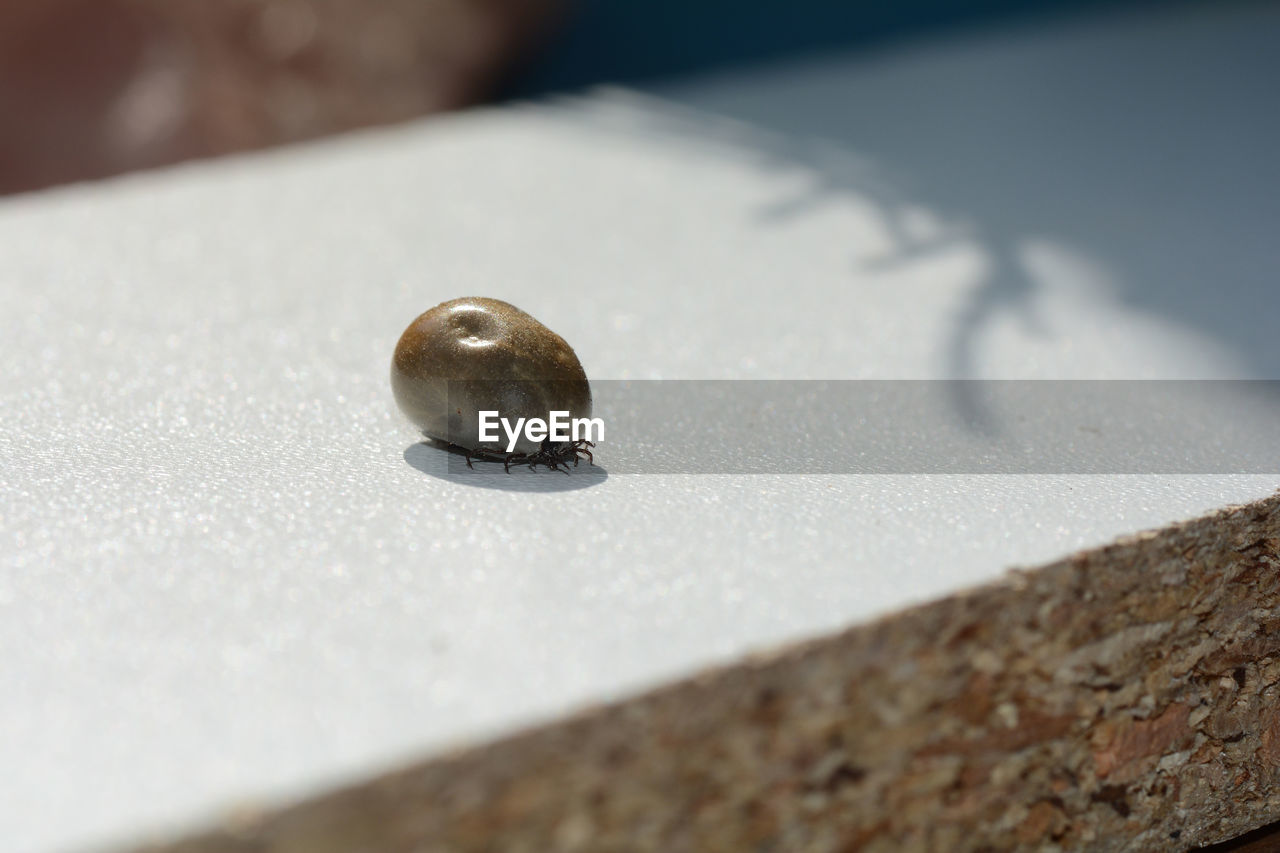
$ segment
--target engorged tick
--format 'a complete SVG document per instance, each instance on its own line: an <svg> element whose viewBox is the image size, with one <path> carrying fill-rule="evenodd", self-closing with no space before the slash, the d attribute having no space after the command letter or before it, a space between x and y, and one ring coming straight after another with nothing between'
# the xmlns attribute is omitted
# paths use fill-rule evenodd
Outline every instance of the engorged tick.
<svg viewBox="0 0 1280 853"><path fill-rule="evenodd" d="M391 367L391 384L398 407L426 435L464 452L469 468L473 459L503 462L509 474L511 464L540 465L567 473L569 460L576 466L581 455L593 463L590 441L534 442L522 435L510 453L505 442L480 440L479 412L496 410L503 419L549 418L551 411L569 412L569 418L590 418L592 398L586 374L569 344L530 315L503 301L480 297L466 297L445 302L420 315L405 331L396 346Z"/></svg>

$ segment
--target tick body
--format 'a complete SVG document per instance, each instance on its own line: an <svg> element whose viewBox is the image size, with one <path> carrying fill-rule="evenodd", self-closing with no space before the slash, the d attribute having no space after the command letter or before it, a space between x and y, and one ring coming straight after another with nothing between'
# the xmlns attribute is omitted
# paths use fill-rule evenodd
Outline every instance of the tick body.
<svg viewBox="0 0 1280 853"><path fill-rule="evenodd" d="M480 297L468 297L445 302L420 315L404 332L395 349L391 367L391 384L398 407L426 436L451 445L466 453L469 466L473 457L513 464L558 468L577 461L580 454L590 459L589 442L535 442L522 435L510 449L505 441L481 441L480 412L497 412L500 419L548 419L552 411L568 412L570 418L589 418L593 402L586 374L571 347L559 336L528 314L504 301Z"/></svg>

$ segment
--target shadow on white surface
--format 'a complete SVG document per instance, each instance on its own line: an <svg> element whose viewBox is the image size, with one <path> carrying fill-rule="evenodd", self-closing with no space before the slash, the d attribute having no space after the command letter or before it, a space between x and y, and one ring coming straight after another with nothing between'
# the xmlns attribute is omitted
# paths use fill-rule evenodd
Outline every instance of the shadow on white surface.
<svg viewBox="0 0 1280 853"><path fill-rule="evenodd" d="M904 57L850 54L651 88L632 102L638 108L620 129L684 145L694 141L792 180L792 190L757 208L757 221L778 228L850 203L875 209L885 234L875 247L851 239L848 248L857 279L900 271L968 244L981 249L984 272L956 306L939 353L949 378L1004 377L1024 366L989 357L993 340L1011 327L1034 338L1055 332L1055 291L1090 289L1089 300L1117 306L1129 318L1190 334L1229 358L1229 369L1204 361L1199 378L1280 378L1280 338L1273 329L1280 293L1274 285L1280 261L1274 237L1280 227L1280 169L1272 142L1280 133L1280 114L1272 105L1280 55L1274 49L1280 10L1241 3L1231 11L1119 16L1109 26L1030 30L1020 39L997 33L982 50L970 39ZM1147 377L1150 371L1115 354L1131 378ZM1122 342L1127 330L1119 325L1104 335ZM1099 327L1116 321L1098 316Z"/></svg>
<svg viewBox="0 0 1280 853"><path fill-rule="evenodd" d="M542 469L533 470L525 466L513 466L508 474L501 463L473 460L473 467L469 468L462 453L432 441L417 443L406 448L403 455L407 464L423 473L455 484L478 488L527 493L540 492L544 493L574 491L602 484L608 477L607 471L599 465L583 463L567 472Z"/></svg>

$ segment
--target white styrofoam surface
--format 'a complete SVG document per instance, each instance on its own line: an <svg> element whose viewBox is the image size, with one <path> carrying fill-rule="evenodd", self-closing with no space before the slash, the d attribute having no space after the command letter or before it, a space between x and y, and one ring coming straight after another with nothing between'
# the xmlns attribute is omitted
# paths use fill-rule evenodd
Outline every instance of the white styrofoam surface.
<svg viewBox="0 0 1280 853"><path fill-rule="evenodd" d="M320 144L0 202L0 465L0 832L6 850L56 850L184 824L253 796L292 796L627 692L753 650L864 620L1119 535L1271 493L1270 477L537 475L467 480L426 455L392 405L385 374L396 337L418 311L456 295L508 298L569 339L593 378L1280 377L1274 338L1277 201L1273 151L1274 9L1234 7L979 36L872 57L841 56L636 92L604 91L551 103L482 111Z"/></svg>

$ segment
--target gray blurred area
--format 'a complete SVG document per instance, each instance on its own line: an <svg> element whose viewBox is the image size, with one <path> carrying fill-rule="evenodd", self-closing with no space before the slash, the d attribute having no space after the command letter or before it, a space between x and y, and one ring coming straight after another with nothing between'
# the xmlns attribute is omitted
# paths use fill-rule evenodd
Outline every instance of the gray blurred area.
<svg viewBox="0 0 1280 853"><path fill-rule="evenodd" d="M1209 475L1280 474L1280 381L1057 381L1053 380L943 381L638 380L593 382L595 413L605 424L605 438L595 450L599 474L868 474ZM406 456L415 467L464 471L464 458L423 447ZM503 464L478 461L469 477L505 473ZM975 418L955 406L957 397L974 402Z"/></svg>

